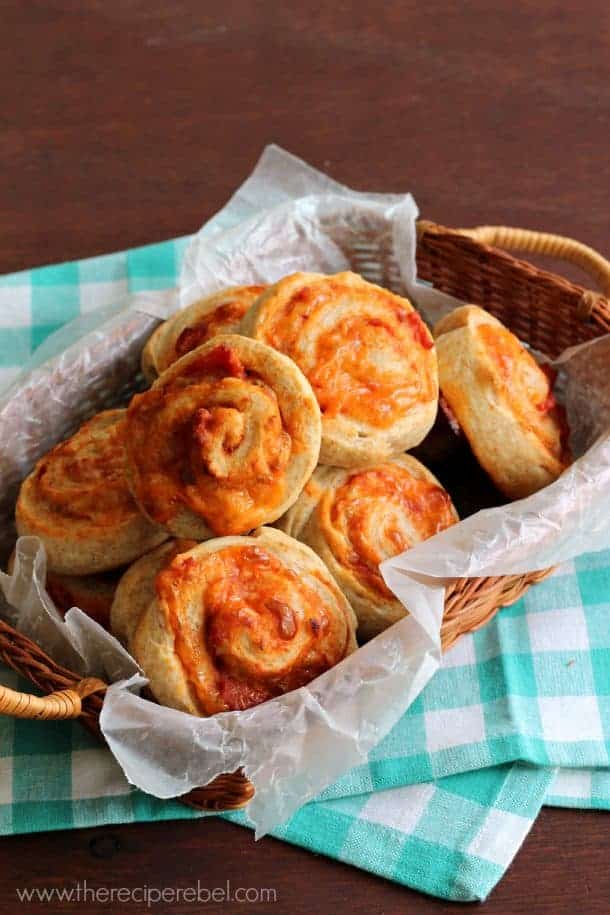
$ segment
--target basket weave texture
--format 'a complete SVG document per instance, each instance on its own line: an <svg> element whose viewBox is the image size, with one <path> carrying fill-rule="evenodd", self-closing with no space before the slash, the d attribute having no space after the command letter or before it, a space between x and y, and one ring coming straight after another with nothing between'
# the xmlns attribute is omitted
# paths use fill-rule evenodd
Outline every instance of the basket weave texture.
<svg viewBox="0 0 610 915"><path fill-rule="evenodd" d="M554 256L572 262L590 274L606 295L610 293L610 265L598 253L571 239L502 227L484 227L472 230L452 230L427 222L418 223L418 275L439 289L462 300L481 305L497 317L522 340L552 358L568 347L610 332L610 303L604 294L587 289L510 255L504 248ZM84 725L101 738L99 720L105 683L92 678L84 679L56 663L31 640L0 619L0 659L50 696L38 697L0 687L0 713L38 719L80 718ZM531 586L551 572L547 569L521 575L455 580L447 587L441 637L444 651L453 645L461 636L486 624L500 608L515 602ZM241 771L218 776L213 782L182 797L183 802L202 810L229 810L244 806L252 797L255 789ZM370 253L364 244L359 254L363 261L361 272L368 278L394 287L397 265L377 262L377 270L371 270ZM370 276L380 270L383 276Z"/></svg>

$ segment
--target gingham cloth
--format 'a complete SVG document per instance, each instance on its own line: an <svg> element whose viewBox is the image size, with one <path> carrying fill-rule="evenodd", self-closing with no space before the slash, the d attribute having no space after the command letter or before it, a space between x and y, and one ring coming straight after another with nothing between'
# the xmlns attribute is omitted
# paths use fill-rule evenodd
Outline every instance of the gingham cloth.
<svg viewBox="0 0 610 915"><path fill-rule="evenodd" d="M307 805L275 833L279 838L350 863L431 894L454 900L484 899L506 869L524 839L542 804L610 808L610 552L580 557L531 590L514 607L503 610L485 629L462 639L444 659L443 667L367 762L326 790L318 802ZM130 788L114 759L77 724L57 722L37 723L0 718L0 833L7 834L123 822L200 816L177 802L158 801ZM102 257L0 277L0 385L7 384L42 340L73 317L119 301L126 293L173 286L187 238ZM17 688L31 688L6 670L1 681ZM246 815L240 812L226 818L247 826Z"/></svg>

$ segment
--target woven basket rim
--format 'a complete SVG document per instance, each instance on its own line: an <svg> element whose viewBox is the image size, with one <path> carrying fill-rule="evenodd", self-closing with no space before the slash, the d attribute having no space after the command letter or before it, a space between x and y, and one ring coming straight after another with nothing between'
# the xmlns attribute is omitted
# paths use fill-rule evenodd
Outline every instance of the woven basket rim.
<svg viewBox="0 0 610 915"><path fill-rule="evenodd" d="M597 319L601 333L610 333L610 298L601 291L592 289L553 271L534 264L530 261L496 245L481 241L471 233L478 231L448 227L429 220L419 219L416 224L418 244L427 236L449 238L461 242L467 240L473 246L498 260L531 274L539 281L544 281L578 298L577 315L581 321L586 322ZM586 272L586 267L576 258L565 258L565 260ZM554 253L544 250L543 244L540 251L533 252L546 257L553 257ZM608 283L610 283L610 262L606 261L608 276ZM566 237L565 242L585 247ZM531 230L524 230L533 234L543 236L543 233L536 233ZM559 236L550 236L557 240ZM517 232L522 230L509 230Z"/></svg>

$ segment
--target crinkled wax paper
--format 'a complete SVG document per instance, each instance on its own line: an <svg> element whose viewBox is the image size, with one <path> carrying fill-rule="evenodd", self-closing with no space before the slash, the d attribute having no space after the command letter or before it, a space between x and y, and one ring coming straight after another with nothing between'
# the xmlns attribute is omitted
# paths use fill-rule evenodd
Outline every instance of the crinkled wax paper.
<svg viewBox="0 0 610 915"><path fill-rule="evenodd" d="M248 811L259 836L276 826L335 779L360 762L397 721L439 667L440 629L445 583L454 576L519 572L541 568L584 551L610 546L610 442L608 436L610 336L569 353L559 367L580 458L556 483L526 500L479 513L383 566L384 577L411 614L308 686L254 708L202 719L156 705L137 694L145 681L135 663L115 639L75 607L62 619L44 591L45 557L37 538L20 538L13 576L0 574L6 618L74 670L100 675L112 683L105 698L100 725L111 749L133 784L158 797L174 797L242 765L257 790ZM141 346L159 318L222 286L272 280L294 270L330 272L351 268L398 291L405 291L425 311L443 311L460 303L415 281L415 204L410 195L380 195L352 192L276 147L268 147L254 172L222 211L195 236L185 256L179 290L142 294L105 313L72 323L56 335L0 401L0 544L6 553L15 537L11 519L18 485L36 459L93 413L132 394Z"/></svg>

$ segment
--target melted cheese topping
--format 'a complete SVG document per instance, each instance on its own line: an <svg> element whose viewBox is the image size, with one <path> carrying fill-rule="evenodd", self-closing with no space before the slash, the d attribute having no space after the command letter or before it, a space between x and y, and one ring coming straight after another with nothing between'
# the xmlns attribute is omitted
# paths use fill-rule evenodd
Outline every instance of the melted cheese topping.
<svg viewBox="0 0 610 915"><path fill-rule="evenodd" d="M175 640L175 650L188 681L193 697L203 714L246 708L301 686L342 660L350 650L350 632L348 619L321 578L297 575L272 552L254 544L250 546L229 546L200 558L182 554L157 576L156 586L159 602L164 609Z"/></svg>

